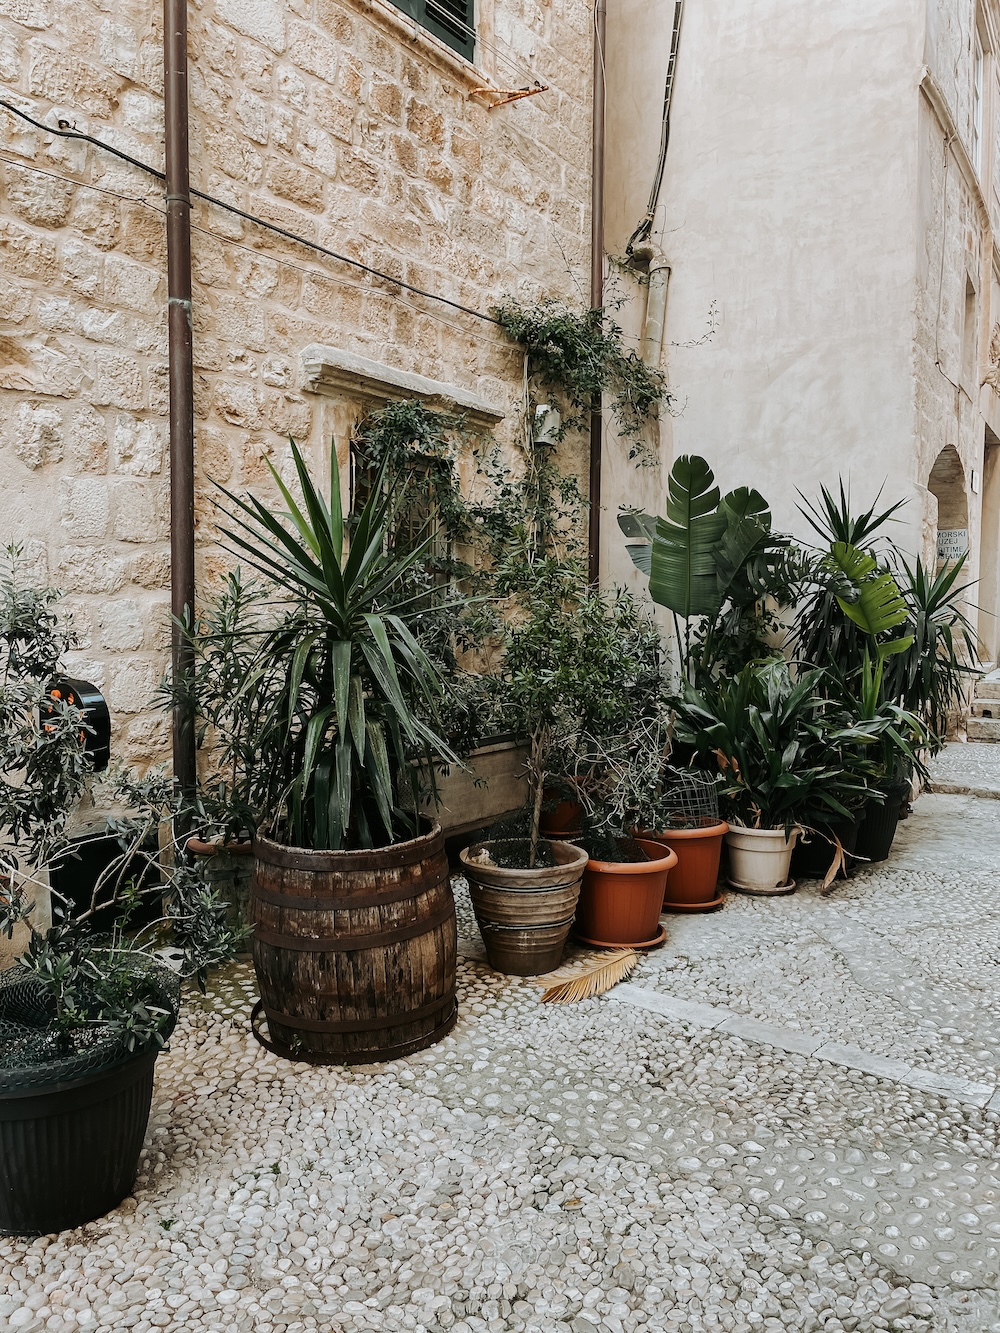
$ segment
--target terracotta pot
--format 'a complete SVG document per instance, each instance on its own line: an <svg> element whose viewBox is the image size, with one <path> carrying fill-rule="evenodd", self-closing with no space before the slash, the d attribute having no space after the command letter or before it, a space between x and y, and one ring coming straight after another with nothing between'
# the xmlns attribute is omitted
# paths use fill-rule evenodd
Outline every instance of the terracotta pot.
<svg viewBox="0 0 1000 1333"><path fill-rule="evenodd" d="M678 859L675 852L658 841L638 837L637 842L651 859L647 861L622 863L588 860L577 910L576 935L588 943L623 947L645 947L657 942L660 935L659 918L668 876Z"/></svg>
<svg viewBox="0 0 1000 1333"><path fill-rule="evenodd" d="M581 877L588 859L585 851L567 842L554 840L550 844L555 865L530 869L510 868L480 861L479 856L496 844L487 842L462 850L460 860L469 885L470 895L491 968L509 975L528 976L548 973L558 967L579 897Z"/></svg>
<svg viewBox="0 0 1000 1333"><path fill-rule="evenodd" d="M564 839L568 837L579 836L583 828L583 807L578 801L571 799L559 800L549 811L543 807L540 822L540 832L543 837ZM546 790L543 794L544 804L556 800L558 792Z"/></svg>
<svg viewBox="0 0 1000 1333"><path fill-rule="evenodd" d="M725 836L730 862L729 886L743 892L760 895L773 895L793 892L796 884L789 879L790 861L799 830L794 828L786 839L784 829L754 829L734 826Z"/></svg>
<svg viewBox="0 0 1000 1333"><path fill-rule="evenodd" d="M702 828L684 829L670 829L663 832L637 834L641 838L654 840L670 848L677 855L677 863L670 873L662 906L664 911L693 912L712 910L720 906L723 900L718 890L718 882L723 838L730 826L722 820Z"/></svg>

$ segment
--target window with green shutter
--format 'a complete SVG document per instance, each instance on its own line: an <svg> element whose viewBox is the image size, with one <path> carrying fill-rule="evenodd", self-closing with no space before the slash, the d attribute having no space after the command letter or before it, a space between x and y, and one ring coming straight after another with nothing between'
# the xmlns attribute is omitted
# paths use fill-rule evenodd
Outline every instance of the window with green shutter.
<svg viewBox="0 0 1000 1333"><path fill-rule="evenodd" d="M473 59L475 45L474 30L474 0L393 0L394 4L443 41L468 59Z"/></svg>

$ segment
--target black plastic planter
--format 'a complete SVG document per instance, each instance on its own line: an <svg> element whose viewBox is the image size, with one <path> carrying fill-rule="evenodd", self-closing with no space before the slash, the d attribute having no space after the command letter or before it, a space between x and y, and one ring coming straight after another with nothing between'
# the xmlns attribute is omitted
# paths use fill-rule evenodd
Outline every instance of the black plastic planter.
<svg viewBox="0 0 1000 1333"><path fill-rule="evenodd" d="M82 1225L114 1209L133 1189L150 1110L157 1050L136 1054L97 1071L64 1082L0 1091L0 1232L21 1235L50 1234Z"/></svg>
<svg viewBox="0 0 1000 1333"><path fill-rule="evenodd" d="M861 825L855 850L858 856L870 862L884 861L888 857L895 835L902 804L909 794L910 786L909 782L893 784L882 789L886 798L884 804L868 803L864 820Z"/></svg>
<svg viewBox="0 0 1000 1333"><path fill-rule="evenodd" d="M796 880L813 879L823 879L829 870L834 857L835 845L832 840L836 835L846 853L856 852L861 814L857 820L829 823L817 823L808 843L799 838L792 855L791 874Z"/></svg>

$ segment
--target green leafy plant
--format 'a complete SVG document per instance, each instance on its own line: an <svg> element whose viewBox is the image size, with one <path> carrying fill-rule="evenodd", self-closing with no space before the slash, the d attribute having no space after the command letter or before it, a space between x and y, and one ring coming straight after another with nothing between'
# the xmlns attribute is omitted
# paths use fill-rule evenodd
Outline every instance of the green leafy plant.
<svg viewBox="0 0 1000 1333"><path fill-rule="evenodd" d="M689 684L675 701L675 742L689 750L697 766L718 775L723 818L753 828L790 828L849 818L868 795L867 776L875 770L858 751L876 739L874 732L850 719L844 708L821 693L823 671L808 671L796 680L783 659L747 665L735 678L707 681L699 691Z"/></svg>
<svg viewBox="0 0 1000 1333"><path fill-rule="evenodd" d="M98 879L89 905L81 908L46 887L44 873L59 859L71 868L76 846L67 835L67 818L87 786L92 766L85 747L88 725L82 712L49 695L48 684L59 672L62 655L74 642L72 631L59 621L56 590L31 588L21 579L16 549L10 549L0 588L0 932L11 941L16 930L27 930L27 941L15 969L0 980L0 1016L5 1026L0 1065L9 1070L85 1051L102 1051L109 1062L122 1052L162 1045L176 1015L176 984L149 955L175 925L175 940L193 972L230 955L236 942L224 923L225 910L199 880L196 870L179 858L171 869L140 890L133 874L135 862L159 865L155 833L177 809L169 783L121 776L110 789L108 798L130 808L128 814L108 823L123 847ZM129 913L141 896L164 896L165 917L145 928L148 940L126 933ZM118 913L111 936L95 935L91 923L101 909ZM37 923L36 899L44 892L51 897L53 924L47 930Z"/></svg>
<svg viewBox="0 0 1000 1333"><path fill-rule="evenodd" d="M287 508L277 515L259 499L223 490L231 505L222 529L230 548L266 582L255 588L231 581L221 619L195 632L195 700L204 721L215 732L239 807L290 843L313 848L348 849L388 845L414 834L417 803L415 759L459 762L436 725L446 683L420 643L414 628L428 612L408 581L408 573L424 558L431 538L418 539L403 553L391 541L406 489L387 485L384 464L351 533L349 551L336 454L331 450L328 500L319 492L294 441L291 447L301 506L273 467L271 473ZM234 681L229 655L237 657L243 677ZM218 692L228 682L232 693Z"/></svg>
<svg viewBox="0 0 1000 1333"><path fill-rule="evenodd" d="M546 788L559 784L591 807L598 798L609 764L607 749L630 749L645 721L662 709L663 691L658 633L626 593L605 594L588 585L581 571L551 558L533 563L530 582L523 582L507 608L500 660L488 683L511 730L529 737L528 771L530 792L528 868L535 864L543 797Z"/></svg>
<svg viewBox="0 0 1000 1333"><path fill-rule="evenodd" d="M649 576L649 592L654 601L673 612L683 674L690 680L711 669L722 656L731 664L733 643L742 637L748 655L759 656L768 651L761 639L772 623L767 614L767 599L790 600L805 569L789 537L772 532L772 517L765 499L755 490L741 486L722 497L709 464L702 457L683 455L675 461L669 477L665 518L633 512L618 517L634 565Z"/></svg>
<svg viewBox="0 0 1000 1333"><path fill-rule="evenodd" d="M623 332L606 308L575 310L553 297L528 306L508 296L491 311L508 337L526 350L530 372L541 387L555 395L562 414L562 430L581 429L588 423L594 400L609 394L620 433L629 444L629 458L649 465L659 460L657 455L643 445L642 430L647 422L670 397L661 371L650 367L633 351L624 349Z"/></svg>
<svg viewBox="0 0 1000 1333"><path fill-rule="evenodd" d="M881 491L869 508L858 513L852 511L850 492L841 480L836 495L824 485L818 502L804 500L798 509L820 540L813 552L815 579L804 584L792 636L796 656L800 661L831 667L846 675L859 670L871 632L860 618L846 614L845 604L857 600L860 580L876 573L892 577L887 554L894 549L883 531L906 501L898 501L879 510ZM832 554L836 550L855 552L856 573L838 563ZM838 586L827 577L840 571L846 580Z"/></svg>
<svg viewBox="0 0 1000 1333"><path fill-rule="evenodd" d="M979 675L977 631L962 609L962 600L973 584L958 582L965 570L966 556L932 573L919 558L909 563L902 555L897 557L897 575L908 614L903 626L905 647L898 649L886 667L885 694L920 719L926 729L926 743L932 755L941 749L947 736L950 713L964 701L971 680Z"/></svg>

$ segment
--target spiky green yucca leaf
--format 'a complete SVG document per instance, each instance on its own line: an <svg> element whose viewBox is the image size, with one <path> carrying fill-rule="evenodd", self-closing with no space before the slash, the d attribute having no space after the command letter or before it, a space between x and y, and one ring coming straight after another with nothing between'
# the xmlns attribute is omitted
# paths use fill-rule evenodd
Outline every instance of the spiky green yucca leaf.
<svg viewBox="0 0 1000 1333"><path fill-rule="evenodd" d="M403 554L392 551L390 539L403 498L396 486L391 495L378 476L345 553L346 530L335 450L331 458L329 502L319 491L294 440L290 444L302 504L298 504L274 467L268 464L287 509L277 515L253 497L241 497L221 488L234 507L222 529L233 550L281 592L286 613L274 629L260 633L253 663L241 688L247 696L267 700L263 736L270 762L275 765L274 800L264 816L285 837L299 845L332 849L384 845L413 834L413 819L400 807L401 786L414 779L413 756L459 762L434 726L445 685L411 628L419 615L405 577L424 555L432 536Z"/></svg>

